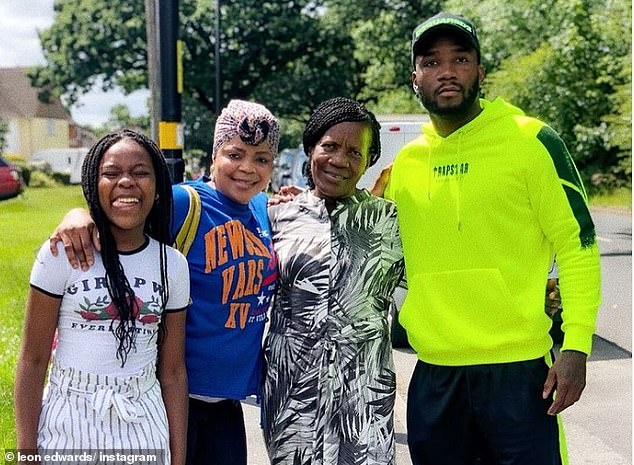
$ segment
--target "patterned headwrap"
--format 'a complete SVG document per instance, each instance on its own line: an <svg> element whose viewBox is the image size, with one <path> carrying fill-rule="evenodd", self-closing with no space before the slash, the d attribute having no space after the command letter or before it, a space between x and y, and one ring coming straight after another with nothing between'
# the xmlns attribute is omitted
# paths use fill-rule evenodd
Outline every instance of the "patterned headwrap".
<svg viewBox="0 0 634 465"><path fill-rule="evenodd" d="M249 145L258 145L266 141L274 157L277 153L279 141L279 123L273 114L264 106L257 103L234 99L223 109L216 122L214 136L212 158L214 158L218 150L227 142L237 136L245 143Z"/></svg>

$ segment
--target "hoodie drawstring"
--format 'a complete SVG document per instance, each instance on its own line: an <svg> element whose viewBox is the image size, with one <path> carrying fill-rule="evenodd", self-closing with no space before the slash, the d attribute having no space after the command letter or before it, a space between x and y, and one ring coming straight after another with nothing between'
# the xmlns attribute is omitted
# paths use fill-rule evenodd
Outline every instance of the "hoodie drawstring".
<svg viewBox="0 0 634 465"><path fill-rule="evenodd" d="M458 231L461 231L461 208L460 210L461 204L461 179L458 173L455 180L457 187L456 215L457 217L457 227ZM463 131L459 131L457 155L457 159L461 161L461 152L463 135Z"/></svg>
<svg viewBox="0 0 634 465"><path fill-rule="evenodd" d="M428 161L428 171L427 190L427 194L428 200L431 200L431 188L432 176L431 155L431 145L427 143Z"/></svg>

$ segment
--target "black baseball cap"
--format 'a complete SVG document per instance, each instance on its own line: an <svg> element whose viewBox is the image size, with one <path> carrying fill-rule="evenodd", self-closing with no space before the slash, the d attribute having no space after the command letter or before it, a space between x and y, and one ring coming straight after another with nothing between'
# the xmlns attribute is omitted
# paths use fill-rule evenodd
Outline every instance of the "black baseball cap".
<svg viewBox="0 0 634 465"><path fill-rule="evenodd" d="M477 52L478 60L480 60L480 47L475 26L471 21L463 17L443 12L441 12L418 25L414 30L412 36L412 62L414 65L416 56L420 54L421 48L424 44L426 40L430 38L432 34L441 30L441 29L461 35Z"/></svg>

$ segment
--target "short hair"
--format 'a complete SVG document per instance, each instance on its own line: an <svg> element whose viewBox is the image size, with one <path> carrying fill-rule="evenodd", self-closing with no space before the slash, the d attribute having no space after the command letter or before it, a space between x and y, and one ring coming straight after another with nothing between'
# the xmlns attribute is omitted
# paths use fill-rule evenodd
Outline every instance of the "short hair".
<svg viewBox="0 0 634 465"><path fill-rule="evenodd" d="M359 122L366 123L371 130L372 136L368 157L368 167L373 165L378 161L381 152L380 137L380 126L374 114L361 103L355 100L343 97L335 97L320 103L313 112L305 128L303 135L303 144L305 153L310 157L310 153L329 128L344 122ZM309 163L305 164L304 173L310 187L315 188Z"/></svg>

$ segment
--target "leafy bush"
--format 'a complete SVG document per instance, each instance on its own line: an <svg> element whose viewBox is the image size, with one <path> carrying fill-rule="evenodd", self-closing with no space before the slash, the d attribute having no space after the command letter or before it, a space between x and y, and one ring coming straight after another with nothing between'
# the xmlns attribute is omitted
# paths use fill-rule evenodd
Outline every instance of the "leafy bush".
<svg viewBox="0 0 634 465"><path fill-rule="evenodd" d="M34 188L43 187L48 188L57 186L58 184L52 176L40 170L31 172L29 187L36 187Z"/></svg>
<svg viewBox="0 0 634 465"><path fill-rule="evenodd" d="M70 175L69 173L65 173L53 172L51 176L56 182L57 184L70 185Z"/></svg>
<svg viewBox="0 0 634 465"><path fill-rule="evenodd" d="M33 185L33 187L50 187L56 185L70 185L70 174L66 173L53 172L49 163L40 161L31 162L28 166L31 171L29 174L30 179L30 183L34 182L38 185Z"/></svg>
<svg viewBox="0 0 634 465"><path fill-rule="evenodd" d="M31 171L32 173L31 167L25 164L23 165L17 165L21 167L20 168L22 177L26 186L30 186Z"/></svg>
<svg viewBox="0 0 634 465"><path fill-rule="evenodd" d="M184 151L183 156L185 167L185 173L184 171L185 180L190 180L197 179L205 171L208 161L207 154L203 150L197 149L191 149Z"/></svg>

